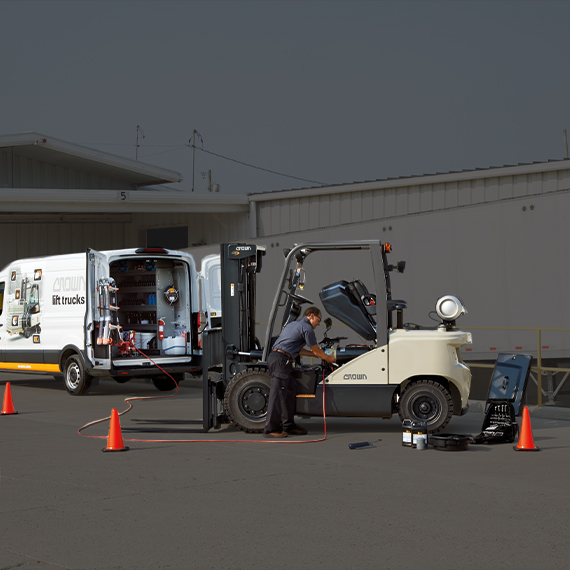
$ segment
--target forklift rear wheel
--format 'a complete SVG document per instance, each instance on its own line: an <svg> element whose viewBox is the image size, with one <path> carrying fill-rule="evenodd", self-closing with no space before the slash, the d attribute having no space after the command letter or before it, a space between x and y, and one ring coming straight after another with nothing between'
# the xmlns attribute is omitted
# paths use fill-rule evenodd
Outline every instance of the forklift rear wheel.
<svg viewBox="0 0 570 570"><path fill-rule="evenodd" d="M271 380L269 372L258 368L253 368L242 371L233 378L226 388L224 400L224 410L232 424L241 430L250 433L262 433L265 425Z"/></svg>
<svg viewBox="0 0 570 570"><path fill-rule="evenodd" d="M453 414L453 402L450 392L441 384L433 380L425 379L411 383L406 387L399 400L399 416L401 420L408 419L426 423L428 431L432 433L436 433L445 427L449 422Z"/></svg>
<svg viewBox="0 0 570 570"><path fill-rule="evenodd" d="M92 378L86 371L81 358L77 355L71 355L66 361L64 367L64 380L66 388L69 394L74 395L81 395L87 392L90 386L91 386Z"/></svg>

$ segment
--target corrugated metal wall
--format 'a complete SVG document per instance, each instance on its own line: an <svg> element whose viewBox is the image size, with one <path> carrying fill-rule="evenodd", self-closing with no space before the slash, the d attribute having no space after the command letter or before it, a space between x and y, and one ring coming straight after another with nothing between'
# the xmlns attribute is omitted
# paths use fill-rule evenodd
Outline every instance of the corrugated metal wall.
<svg viewBox="0 0 570 570"><path fill-rule="evenodd" d="M35 159L18 152L18 147L0 149L0 187L9 188L39 188L62 189L90 189L113 190L132 189L132 184L127 181L109 177Z"/></svg>
<svg viewBox="0 0 570 570"><path fill-rule="evenodd" d="M209 244L235 240L247 235L247 215L224 214L132 214L117 216L117 221L104 221L113 219L113 215L108 216L102 215L92 216L93 221L89 221L89 214L75 214L82 219L80 223L73 223L71 214L66 215L64 222L60 221L58 215L54 214L50 222L48 214L42 214L41 221L33 222L33 214L30 214L30 223L23 223L20 215L18 223L0 223L0 269L15 259L29 257L81 252L89 247L99 250L128 248L145 246L146 229L188 225L188 241L190 248L196 244Z"/></svg>
<svg viewBox="0 0 570 570"><path fill-rule="evenodd" d="M373 239L391 242L394 252L390 256L391 264L404 259L407 263L404 274L392 273L392 289L394 298L407 300L408 306L404 314L405 322L435 325L428 315L438 298L447 294L457 295L464 301L469 312L457 323L462 327L531 327L570 328L570 297L567 292L570 275L570 251L567 234L570 189L564 192L548 192L496 202L476 204L453 210L440 210L361 223L257 238L254 242L268 248L258 280L257 320L266 323L284 262L283 249L302 243ZM313 253L306 262L306 285L302 295L321 305L318 293L322 287L341 279L360 279L370 288L374 280L369 260L359 252L343 253ZM473 343L464 353L472 360L494 360L499 352L521 352L536 355L537 333L531 330L486 330L473 330ZM543 332L542 343L544 359L570 358L570 332ZM333 319L337 328L331 336L348 336L351 342L362 342L350 330ZM256 331L262 339L263 325ZM324 331L318 330L318 339Z"/></svg>
<svg viewBox="0 0 570 570"><path fill-rule="evenodd" d="M304 197L284 198L277 193L274 200L257 202L257 236L261 237L372 221L493 202L533 195L537 195L570 189L570 169L493 177L484 177L465 180L451 180L438 183L414 184L412 179L405 185L399 180L399 186L389 187L384 182L381 188L358 191L342 192L342 188L335 188L336 193L322 193ZM449 179L454 175L445 175Z"/></svg>

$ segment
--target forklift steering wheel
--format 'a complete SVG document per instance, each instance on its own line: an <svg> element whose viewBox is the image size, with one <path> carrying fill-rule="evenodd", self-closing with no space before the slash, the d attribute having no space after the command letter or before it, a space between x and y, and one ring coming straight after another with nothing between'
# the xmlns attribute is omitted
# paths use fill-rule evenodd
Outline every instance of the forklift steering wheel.
<svg viewBox="0 0 570 570"><path fill-rule="evenodd" d="M287 292L287 295L293 300L301 304L307 303L313 305L311 304L315 304L310 300L298 295L290 293Z"/></svg>

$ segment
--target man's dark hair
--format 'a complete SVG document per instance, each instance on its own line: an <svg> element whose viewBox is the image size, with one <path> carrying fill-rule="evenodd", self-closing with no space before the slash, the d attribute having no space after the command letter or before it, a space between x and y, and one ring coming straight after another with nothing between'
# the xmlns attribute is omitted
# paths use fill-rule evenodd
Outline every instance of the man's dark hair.
<svg viewBox="0 0 570 570"><path fill-rule="evenodd" d="M317 307L313 306L311 306L306 309L303 316L306 317L313 315L320 317L322 316L321 312Z"/></svg>

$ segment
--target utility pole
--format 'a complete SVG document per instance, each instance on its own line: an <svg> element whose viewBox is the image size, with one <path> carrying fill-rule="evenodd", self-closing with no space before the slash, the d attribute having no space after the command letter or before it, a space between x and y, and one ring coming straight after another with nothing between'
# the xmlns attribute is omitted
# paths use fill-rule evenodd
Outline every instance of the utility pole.
<svg viewBox="0 0 570 570"><path fill-rule="evenodd" d="M212 183L211 170L206 171L208 172L201 172L202 177L204 178L208 177L208 192L212 192Z"/></svg>
<svg viewBox="0 0 570 570"><path fill-rule="evenodd" d="M135 153L135 160L138 160L138 150L139 144L138 145L139 136L139 132L142 136L142 139L146 138L145 137L144 132L141 127L138 124L136 127L136 134Z"/></svg>
<svg viewBox="0 0 570 570"><path fill-rule="evenodd" d="M563 130L564 148L564 158L567 159L569 158L568 149L567 134L566 129Z"/></svg>
<svg viewBox="0 0 570 570"><path fill-rule="evenodd" d="M203 145L203 141L202 137L198 131L194 129L191 141L192 139L192 146L191 144L192 150L192 186L191 191L194 192L194 183L195 175L194 177L195 169L195 152L196 144L195 146L196 134L198 137Z"/></svg>

